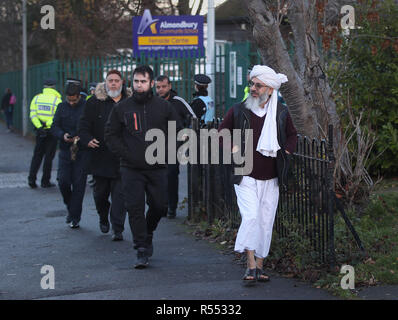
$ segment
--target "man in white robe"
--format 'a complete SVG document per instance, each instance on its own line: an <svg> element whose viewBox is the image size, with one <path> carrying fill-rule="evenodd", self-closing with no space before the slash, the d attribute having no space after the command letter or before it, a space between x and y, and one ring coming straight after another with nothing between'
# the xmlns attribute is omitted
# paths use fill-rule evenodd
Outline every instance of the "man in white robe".
<svg viewBox="0 0 398 320"><path fill-rule="evenodd" d="M235 243L235 251L247 254L247 269L243 279L244 283L252 284L258 281L269 281L269 277L263 270L263 263L269 252L272 236L272 231L279 199L279 185L285 184L289 159L296 146L297 140L297 133L287 108L278 101L278 90L283 82L287 82L287 77L282 74L278 74L272 69L266 66L255 65L250 74L250 95L245 101L230 108L218 130L229 129L253 130L253 146L247 146L253 148L253 169L251 173L242 177L234 185L239 209L242 219ZM249 126L244 128L239 125L243 122L239 119L244 116L248 120Z"/></svg>

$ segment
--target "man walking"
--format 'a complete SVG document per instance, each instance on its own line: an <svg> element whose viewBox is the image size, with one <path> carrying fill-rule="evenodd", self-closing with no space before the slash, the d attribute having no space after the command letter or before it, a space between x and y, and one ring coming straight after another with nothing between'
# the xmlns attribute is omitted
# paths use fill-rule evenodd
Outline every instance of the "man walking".
<svg viewBox="0 0 398 320"><path fill-rule="evenodd" d="M160 75L162 76L157 77L155 86L157 95L170 102L176 112L180 122L184 127L188 127L191 117L197 118L191 107L185 100L177 95L177 92L172 89L172 85L168 77L164 75ZM178 201L179 172L179 164L177 160L175 164L169 163L167 167L168 169L168 210L167 217L171 219L176 217L176 213ZM177 144L177 150L178 148L178 142Z"/></svg>
<svg viewBox="0 0 398 320"><path fill-rule="evenodd" d="M7 88L1 102L1 108L3 111L5 116L7 127L7 131L8 133L12 131L13 127L13 116L14 106L16 102L16 98L13 94L10 88Z"/></svg>
<svg viewBox="0 0 398 320"><path fill-rule="evenodd" d="M268 281L270 277L263 272L263 260L268 255L271 242L273 225L279 198L279 187L284 187L286 183L289 155L294 151L297 140L297 133L287 108L278 99L277 91L283 83L287 82L287 77L282 74L278 74L272 69L266 66L255 65L250 74L250 95L245 101L235 105L229 110L218 130L226 129L231 130L235 129L246 130L251 129L253 134L253 145L247 145L246 148L253 148L253 168L251 174L244 176L235 176L233 180L239 209L242 219L235 243L235 251L247 254L247 269L243 279L245 284L252 284L257 281Z"/></svg>
<svg viewBox="0 0 398 320"><path fill-rule="evenodd" d="M79 142L80 138L77 133L78 122L83 113L86 100L80 96L80 85L73 83L68 83L66 90L66 101L60 104L55 114L53 125L51 129L54 134L60 141L60 145L58 169L58 183L65 205L67 206L68 214L66 221L73 228L78 228L81 217L82 210L82 206L85 190L87 174L86 170L87 162L87 151L84 146Z"/></svg>
<svg viewBox="0 0 398 320"><path fill-rule="evenodd" d="M101 232L108 233L110 227L108 216L110 216L113 231L112 240L117 241L123 240L124 223L126 215L122 193L121 181L119 168L120 164L119 158L112 153L107 147L104 140L105 125L111 111L115 104L127 98L126 90L123 89L123 82L121 73L115 69L108 72L104 83L99 83L96 88L93 96L87 101L82 118L80 119L78 132L81 144L89 148L91 154L88 172L93 175L94 181L94 188L93 193L97 211L99 215L99 224ZM111 203L107 200L111 195Z"/></svg>
<svg viewBox="0 0 398 320"><path fill-rule="evenodd" d="M132 230L135 247L137 251L137 262L134 268L145 268L148 264L148 259L153 253L153 234L162 216L167 214L167 169L165 164L149 164L146 158L146 150L149 144L145 139L146 133L151 129L158 129L162 131L167 139L168 121L177 121L177 117L170 103L165 100L153 95L152 89L154 85L153 70L148 66L138 66L133 73L133 96L117 104L111 112L105 131L105 141L109 149L121 158L121 174L124 200L129 216L129 222ZM147 199L148 210L145 216L145 198Z"/></svg>
<svg viewBox="0 0 398 320"><path fill-rule="evenodd" d="M48 79L44 81L44 87L43 92L35 96L32 100L30 106L30 118L35 128L36 134L36 143L30 167L28 179L28 183L31 188L37 188L36 181L37 174L44 156L43 173L41 181L41 187L46 188L56 186L50 182L51 177L52 163L56 151L57 139L50 131L58 104L62 102L60 93L55 90L56 81L52 79Z"/></svg>

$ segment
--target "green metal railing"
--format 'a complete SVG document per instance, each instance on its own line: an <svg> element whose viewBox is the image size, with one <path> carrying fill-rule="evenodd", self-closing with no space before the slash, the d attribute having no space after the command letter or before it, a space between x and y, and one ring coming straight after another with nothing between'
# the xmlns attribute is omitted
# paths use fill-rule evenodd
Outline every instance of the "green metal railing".
<svg viewBox="0 0 398 320"><path fill-rule="evenodd" d="M206 72L206 63L203 55L192 56L185 53L182 54L176 54L166 57L148 57L143 55L137 58L127 55L94 57L72 60L60 61L56 60L49 62L32 66L28 68L27 91L27 96L28 110L31 101L36 94L41 92L43 87L43 80L47 78L53 78L57 80L56 88L63 96L67 78L76 78L82 80L82 88L87 88L90 82L103 82L107 72L112 69L116 69L121 72L127 86L131 87L132 72L137 66L146 64L151 66L154 71L155 77L159 75L168 75L172 83L173 89L177 91L180 96L190 102L194 93L193 78L194 74ZM6 88L11 88L12 92L17 96L17 102L14 111L14 127L20 131L22 130L22 71L16 71L0 74L0 90L4 93ZM33 126L29 120L28 128L28 132L32 132Z"/></svg>
<svg viewBox="0 0 398 320"><path fill-rule="evenodd" d="M139 65L147 64L153 68L155 76L164 75L169 76L173 87L187 102L191 102L194 91L193 76L198 73L206 73L206 63L203 52L198 51L192 57L189 52L175 53L165 57L161 55L155 57L142 55L136 58L131 55L119 55L84 58L73 60L60 61L56 60L28 67L27 103L28 115L30 103L34 96L42 91L44 79L50 77L57 80L56 88L64 96L65 85L67 78L76 78L82 80L82 88L87 88L90 82L102 82L110 69L118 69L122 74L127 86L131 88L131 78L133 70ZM216 52L216 73L213 82L215 86L215 98L216 116L221 118L229 108L243 98L243 91L246 84L247 68L252 64L260 63L260 57L256 51L253 55L248 42L231 44L227 42L222 49ZM14 114L14 127L22 132L22 70L0 74L0 92L4 93L6 88L11 88L17 99ZM32 132L33 126L29 120L28 127L28 132ZM234 90L230 91L230 85L234 85ZM231 95L232 91L236 94Z"/></svg>

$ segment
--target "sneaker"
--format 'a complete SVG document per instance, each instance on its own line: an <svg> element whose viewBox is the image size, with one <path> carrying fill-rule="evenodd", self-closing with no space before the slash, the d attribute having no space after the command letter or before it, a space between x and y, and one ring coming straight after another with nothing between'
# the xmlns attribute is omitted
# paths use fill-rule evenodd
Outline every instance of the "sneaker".
<svg viewBox="0 0 398 320"><path fill-rule="evenodd" d="M176 218L176 210L169 209L168 212L167 216L169 219L173 219Z"/></svg>
<svg viewBox="0 0 398 320"><path fill-rule="evenodd" d="M100 225L100 229L102 233L108 233L110 228L109 222L105 223L101 223L100 221L99 227Z"/></svg>
<svg viewBox="0 0 398 320"><path fill-rule="evenodd" d="M79 228L79 223L77 222L72 221L69 226L70 226L70 228L74 229L75 228Z"/></svg>
<svg viewBox="0 0 398 320"><path fill-rule="evenodd" d="M148 260L147 252L146 248L139 247L137 253L137 261L134 267L134 268L138 269L142 269L147 267L149 263Z"/></svg>
<svg viewBox="0 0 398 320"><path fill-rule="evenodd" d="M37 188L37 186L36 182L28 182L29 187L33 189Z"/></svg>
<svg viewBox="0 0 398 320"><path fill-rule="evenodd" d="M68 214L66 218L66 223L69 224L72 222L72 217Z"/></svg>
<svg viewBox="0 0 398 320"><path fill-rule="evenodd" d="M42 188L48 188L55 187L55 184L50 182L42 182L41 185Z"/></svg>
<svg viewBox="0 0 398 320"><path fill-rule="evenodd" d="M123 241L123 237L122 233L118 233L114 232L112 236L112 241Z"/></svg>

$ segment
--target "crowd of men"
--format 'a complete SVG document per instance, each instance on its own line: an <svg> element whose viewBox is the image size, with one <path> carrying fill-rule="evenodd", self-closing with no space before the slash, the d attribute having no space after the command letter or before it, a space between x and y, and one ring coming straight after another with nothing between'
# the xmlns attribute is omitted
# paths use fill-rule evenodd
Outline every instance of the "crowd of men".
<svg viewBox="0 0 398 320"><path fill-rule="evenodd" d="M209 114L214 115L214 105L206 90L211 79L204 74L195 75L194 79L197 92L193 100L194 108L174 92L169 78L164 75L154 78L153 70L148 66L140 66L133 71L132 89L125 87L126 80L118 70L110 70L102 83L90 83L90 96L83 95L80 80L74 79L67 79L65 94L65 101L61 101L61 94L55 89L56 83L53 79L45 79L43 92L33 97L30 108L30 117L36 131L36 143L29 172L28 183L31 188L37 188L36 180L38 171L44 158L41 188L55 187L51 180L52 163L59 140L57 182L68 213L66 221L72 229L78 228L82 213L82 206L88 174L92 176L94 200L99 217L99 227L102 233L108 233L112 228L112 241L123 241L124 224L127 212L137 254L136 269L148 266L148 259L153 253L152 237L153 233L162 217L175 218L177 213L179 168L179 164L161 165L149 165L145 160L145 151L147 144L145 134L149 129L160 128L167 134L168 121L176 121L178 130L188 126L191 118L211 119ZM149 211L145 214L145 202Z"/></svg>
<svg viewBox="0 0 398 320"><path fill-rule="evenodd" d="M190 118L198 118L206 122L212 121L215 116L214 101L208 95L207 88L212 79L202 73L194 76L195 95L190 105L174 91L167 75L160 75L155 79L153 71L149 66L139 66L132 73L132 88L126 88L126 81L118 70L109 70L104 82L90 84L90 95L83 98L80 80L68 79L65 101L61 102L61 96L55 89L55 80L45 80L43 92L32 99L30 117L36 129L37 135L28 181L30 188L37 188L35 179L44 156L43 172L41 186L45 188L55 186L50 182L52 161L59 140L59 155L57 181L68 212L66 221L72 229L78 228L82 213L82 205L88 174L92 175L94 200L99 217L100 231L107 234L112 227L112 241L123 241L124 223L127 215L137 255L135 268L145 268L154 251L153 242L154 233L162 217L175 218L177 213L179 164L149 163L146 158L147 142L144 135L151 129L160 129L167 136L169 122L174 121L178 131L189 126ZM229 108L219 129L249 131L253 133L252 144L241 149L244 154L249 146L253 151L253 168L250 174L243 176L232 176L231 181L234 185L239 209L242 219L235 245L235 251L247 254L247 268L242 282L249 285L259 281L268 281L270 277L263 272L263 261L269 251L274 220L279 198L279 188L285 186L290 156L296 145L297 133L286 105L278 99L278 91L281 85L287 81L287 77L266 66L256 65L248 75L249 82L244 100ZM146 203L149 209L145 213Z"/></svg>

